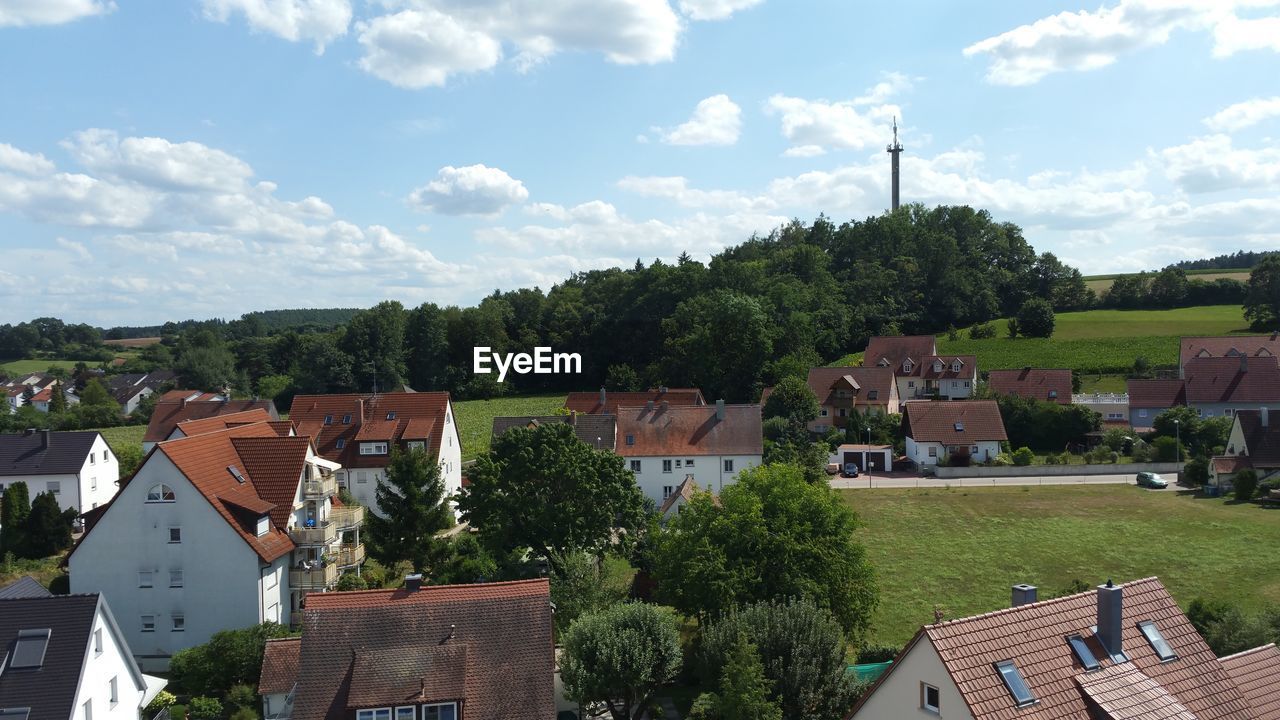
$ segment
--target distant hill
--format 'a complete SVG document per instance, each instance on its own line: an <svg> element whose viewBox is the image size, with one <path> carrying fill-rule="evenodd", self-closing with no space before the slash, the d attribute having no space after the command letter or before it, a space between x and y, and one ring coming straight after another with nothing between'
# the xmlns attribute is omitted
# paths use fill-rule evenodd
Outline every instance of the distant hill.
<svg viewBox="0 0 1280 720"><path fill-rule="evenodd" d="M1238 251L1231 254L1226 254L1204 259L1183 261L1167 266L1187 270L1228 269L1253 269L1264 257L1277 253L1273 251L1256 252L1252 251Z"/></svg>
<svg viewBox="0 0 1280 720"><path fill-rule="evenodd" d="M299 308L249 312L232 322L256 324L268 334L292 329L299 330L326 331L347 323L361 309L357 308ZM216 319L208 321L186 320L150 326L117 326L104 331L104 338L111 340L156 337L178 333L195 326L212 324L223 325L228 321Z"/></svg>

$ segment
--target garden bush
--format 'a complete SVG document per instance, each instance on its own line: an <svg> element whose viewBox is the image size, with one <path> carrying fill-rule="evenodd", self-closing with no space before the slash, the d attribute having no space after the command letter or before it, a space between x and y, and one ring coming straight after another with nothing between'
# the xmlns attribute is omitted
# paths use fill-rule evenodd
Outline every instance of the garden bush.
<svg viewBox="0 0 1280 720"><path fill-rule="evenodd" d="M188 707L190 716L192 720L221 720L223 709L221 702L215 698L203 696L198 696L192 698Z"/></svg>
<svg viewBox="0 0 1280 720"><path fill-rule="evenodd" d="M1246 469L1236 473L1233 480L1234 494L1235 499L1242 502L1249 501L1254 497L1258 482L1256 472L1252 469Z"/></svg>
<svg viewBox="0 0 1280 720"><path fill-rule="evenodd" d="M1035 453L1029 448L1024 446L1019 448L1013 453L1012 460L1014 465L1021 466L1030 466L1035 459Z"/></svg>

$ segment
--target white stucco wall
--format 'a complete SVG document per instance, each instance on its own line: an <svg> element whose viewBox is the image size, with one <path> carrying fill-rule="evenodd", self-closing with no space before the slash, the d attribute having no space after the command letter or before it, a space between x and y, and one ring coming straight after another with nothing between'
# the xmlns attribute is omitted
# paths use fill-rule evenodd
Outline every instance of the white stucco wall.
<svg viewBox="0 0 1280 720"><path fill-rule="evenodd" d="M908 458L920 465L936 465L940 457L947 456L946 446L937 442L917 442L909 436L906 440L906 453ZM972 461L977 462L983 462L995 458L1000 452L1000 441L976 441L969 444ZM930 448L936 449L936 456L929 456ZM972 449L976 444L977 452L973 454Z"/></svg>
<svg viewBox="0 0 1280 720"><path fill-rule="evenodd" d="M74 700L72 720L86 720L86 703L90 704L93 720L136 720L146 695L145 679L137 677L132 671L127 657L128 649L123 638L116 636L100 602L86 648L80 683ZM111 693L113 677L115 681L116 697L113 703ZM101 638L100 652L96 641Z"/></svg>
<svg viewBox="0 0 1280 720"><path fill-rule="evenodd" d="M451 403L446 406L445 423L438 451L439 464L446 497L455 496L461 491L462 464L461 459L461 444ZM371 512L383 516L376 502L376 488L386 477L386 464L381 467L361 468L346 468L340 472L339 479L345 474L344 482L352 495ZM455 503L454 508L455 516L459 515ZM385 456L384 460L389 460L389 456Z"/></svg>
<svg viewBox="0 0 1280 720"><path fill-rule="evenodd" d="M643 493L660 507L664 500L664 488L669 486L672 492L691 474L701 490L709 491L718 495L725 486L735 482L739 473L748 468L762 464L762 455L693 455L684 456L623 457L626 468L631 469L633 461L641 461L641 472L635 473L636 481ZM725 460L733 460L733 471L726 473L723 469ZM672 460L672 470L668 473L663 471L663 460ZM686 466L689 459L695 460L693 469ZM681 467L675 467L676 461L680 461Z"/></svg>
<svg viewBox="0 0 1280 720"><path fill-rule="evenodd" d="M108 502L115 494L118 488L117 483L119 479L119 463L115 454L100 434L95 440L79 474L80 500L79 511L85 512Z"/></svg>
<svg viewBox="0 0 1280 720"><path fill-rule="evenodd" d="M900 661L894 664L875 691L852 717L861 720L921 720L925 718L940 718L944 720L972 720L964 701L929 639L925 637L920 639ZM922 682L939 689L939 712L922 710L921 697Z"/></svg>

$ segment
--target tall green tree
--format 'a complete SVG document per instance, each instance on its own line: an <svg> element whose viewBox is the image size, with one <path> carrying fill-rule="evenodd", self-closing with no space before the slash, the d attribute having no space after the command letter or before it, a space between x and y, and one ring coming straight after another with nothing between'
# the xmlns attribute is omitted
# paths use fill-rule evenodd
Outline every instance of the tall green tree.
<svg viewBox="0 0 1280 720"><path fill-rule="evenodd" d="M1052 305L1047 301L1041 298L1031 298L1019 310L1017 316L1018 331L1025 337L1032 337L1047 338L1052 335L1055 324L1055 317Z"/></svg>
<svg viewBox="0 0 1280 720"><path fill-rule="evenodd" d="M442 310L434 303L425 303L409 312L404 337L406 351L407 379L410 386L419 391L447 389L449 362L448 321Z"/></svg>
<svg viewBox="0 0 1280 720"><path fill-rule="evenodd" d="M63 386L61 382L55 382L51 389L51 396L49 404L49 412L52 414L66 413L68 405Z"/></svg>
<svg viewBox="0 0 1280 720"><path fill-rule="evenodd" d="M97 378L88 381L80 395L80 404L89 407L97 407L114 406L118 408L118 405L110 395L103 383Z"/></svg>
<svg viewBox="0 0 1280 720"><path fill-rule="evenodd" d="M753 401L759 397L760 381L765 363L772 355L777 326L772 322L759 301L740 293L721 290L686 301L676 308L674 314L661 324L666 340L667 369L672 382L700 387L708 397L736 402ZM723 348L733 348L733 352L725 353Z"/></svg>
<svg viewBox="0 0 1280 720"><path fill-rule="evenodd" d="M1263 258L1252 270L1247 286L1245 301L1243 305L1245 316L1252 324L1255 329L1275 329L1280 326L1280 254L1270 254Z"/></svg>
<svg viewBox="0 0 1280 720"><path fill-rule="evenodd" d="M340 346L353 360L353 370L357 386L364 390L371 390L375 382L380 390L387 390L398 386L406 377L405 358L405 335L407 315L402 305L395 301L384 301L367 310L356 314L346 326Z"/></svg>
<svg viewBox="0 0 1280 720"><path fill-rule="evenodd" d="M630 588L630 576L618 570L617 565L582 551L575 551L556 560L550 579L552 601L555 606L554 620L558 631L563 632L581 615L602 610L625 600Z"/></svg>
<svg viewBox="0 0 1280 720"><path fill-rule="evenodd" d="M464 519L479 530L480 537L497 556L527 548L556 567L560 559L579 549L598 556L611 544L616 528L632 536L645 526L645 501L632 473L624 467L623 459L610 451L597 451L577 438L568 423L553 423L533 428L513 428L494 440L489 453L479 458L469 473L470 484L458 503Z"/></svg>
<svg viewBox="0 0 1280 720"><path fill-rule="evenodd" d="M437 535L454 524L452 510L444 495L444 486L439 466L423 448L404 451L393 449L384 480L379 483L375 493L376 503L382 514L370 513L366 520L366 531L372 557L384 565L391 566L401 561L409 561L416 572L430 574L448 558L449 542Z"/></svg>
<svg viewBox="0 0 1280 720"><path fill-rule="evenodd" d="M755 645L749 641L745 633L740 633L728 652L720 679L719 691L716 703L717 713L721 720L782 720L782 711L778 703L771 699L771 682L766 678L760 656Z"/></svg>
<svg viewBox="0 0 1280 720"><path fill-rule="evenodd" d="M584 615L575 621L564 638L560 667L566 695L582 703L605 702L613 720L639 720L644 714L655 691L675 678L682 664L682 656L675 619L668 611L649 604L627 603Z"/></svg>
<svg viewBox="0 0 1280 720"><path fill-rule="evenodd" d="M209 392L221 392L236 380L235 356L221 342L208 345L192 346L182 350L174 368L186 386Z"/></svg>
<svg viewBox="0 0 1280 720"><path fill-rule="evenodd" d="M766 419L776 417L784 418L789 424L803 428L810 422L818 417L820 409L818 398L808 385L804 378L797 376L788 376L780 380L773 388L768 399L764 405L763 412Z"/></svg>
<svg viewBox="0 0 1280 720"><path fill-rule="evenodd" d="M29 516L25 519L23 531L23 549L26 556L32 558L43 558L52 556L71 546L72 523L77 513L73 510L63 511L55 495L49 491L37 495L32 502Z"/></svg>
<svg viewBox="0 0 1280 720"><path fill-rule="evenodd" d="M28 485L23 481L16 481L9 484L4 494L0 496L0 555L11 552L18 556L25 556L25 528L31 509Z"/></svg>
<svg viewBox="0 0 1280 720"><path fill-rule="evenodd" d="M260 680L263 654L267 640L291 636L289 629L271 621L241 629L219 631L213 635L207 643L178 651L171 658L169 676L173 691L190 695L224 697L235 685L244 684L257 687Z"/></svg>

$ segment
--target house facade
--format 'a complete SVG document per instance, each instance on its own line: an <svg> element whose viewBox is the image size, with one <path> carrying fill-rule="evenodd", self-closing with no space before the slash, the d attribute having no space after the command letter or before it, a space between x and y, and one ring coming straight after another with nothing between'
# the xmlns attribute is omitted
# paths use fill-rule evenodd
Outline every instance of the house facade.
<svg viewBox="0 0 1280 720"><path fill-rule="evenodd" d="M1128 393L1089 393L1085 394L1072 394L1072 404L1081 405L1099 414L1104 424L1130 426L1130 398Z"/></svg>
<svg viewBox="0 0 1280 720"><path fill-rule="evenodd" d="M1199 358L1280 357L1280 332L1260 335L1202 336L1189 336L1180 338L1179 367L1179 377L1185 377L1184 371L1189 361Z"/></svg>
<svg viewBox="0 0 1280 720"><path fill-rule="evenodd" d="M1072 374L1070 369L1055 369L1024 367L1020 369L1009 369L989 370L988 375L987 386L992 392L1003 395L1029 398L1064 405L1072 404Z"/></svg>
<svg viewBox="0 0 1280 720"><path fill-rule="evenodd" d="M978 380L976 356L943 356L938 354L934 335L922 336L878 336L872 338L864 354L863 367L879 367L892 369L897 383L899 402L922 399L938 399L949 400L969 398Z"/></svg>
<svg viewBox="0 0 1280 720"><path fill-rule="evenodd" d="M1212 458L1209 483L1225 492L1232 489L1234 475L1241 470L1252 469L1257 475L1259 481L1280 479L1280 429L1277 425L1278 415L1267 406L1254 410L1239 410L1234 413L1233 423L1224 455Z"/></svg>
<svg viewBox="0 0 1280 720"><path fill-rule="evenodd" d="M997 403L990 400L967 400L952 402L919 401L904 403L903 426L907 456L918 468L963 459L967 462L986 462L1000 455L1001 443L1008 439Z"/></svg>
<svg viewBox="0 0 1280 720"><path fill-rule="evenodd" d="M1280 361L1270 355L1252 356L1240 354L1227 357L1193 357L1183 363L1181 379L1132 379L1128 381L1130 401L1130 424L1136 431L1151 429L1154 418L1169 408L1183 406L1193 408L1200 417L1231 417L1239 410L1267 407L1274 411L1280 411Z"/></svg>
<svg viewBox="0 0 1280 720"><path fill-rule="evenodd" d="M892 369L884 367L821 367L810 369L806 382L819 400L819 416L808 424L810 432L822 434L833 428L842 429L849 425L851 419L859 413L869 415L890 414L899 413L899 399L898 388Z"/></svg>
<svg viewBox="0 0 1280 720"><path fill-rule="evenodd" d="M106 504L116 493L119 476L119 461L98 431L70 431L28 430L23 433L0 435L0 490L20 481L26 483L31 498L48 491L56 497L63 509L83 513Z"/></svg>
<svg viewBox="0 0 1280 720"><path fill-rule="evenodd" d="M718 495L744 470L761 464L763 452L761 409L759 405L727 405L719 401L713 406L668 406L653 404L635 408L619 408L617 420L616 452L623 457L644 494L660 507L685 479L691 476L698 486Z"/></svg>

